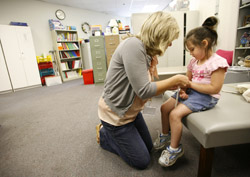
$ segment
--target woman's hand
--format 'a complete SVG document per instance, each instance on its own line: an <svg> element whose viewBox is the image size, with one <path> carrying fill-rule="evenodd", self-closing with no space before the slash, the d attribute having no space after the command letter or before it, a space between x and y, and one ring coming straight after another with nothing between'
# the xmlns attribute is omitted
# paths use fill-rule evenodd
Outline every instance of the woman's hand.
<svg viewBox="0 0 250 177"><path fill-rule="evenodd" d="M178 86L182 88L186 88L189 87L190 83L189 78L187 76L178 74L178 75L173 76L173 79L177 80L176 81L176 86Z"/></svg>
<svg viewBox="0 0 250 177"><path fill-rule="evenodd" d="M157 90L156 95L158 95L166 91L167 90L174 90L178 89L178 87L182 88L186 88L189 87L189 82L190 82L187 76L183 75L176 75L170 78L159 81L156 82Z"/></svg>

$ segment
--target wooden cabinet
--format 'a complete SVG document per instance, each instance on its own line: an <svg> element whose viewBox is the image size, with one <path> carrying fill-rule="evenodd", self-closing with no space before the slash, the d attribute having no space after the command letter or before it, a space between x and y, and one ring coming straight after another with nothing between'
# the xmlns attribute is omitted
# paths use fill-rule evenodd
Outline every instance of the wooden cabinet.
<svg viewBox="0 0 250 177"><path fill-rule="evenodd" d="M250 24L246 25L245 22L246 17L247 15L250 20L250 5L249 3L245 5L242 4L242 0L240 0L239 6L238 19L236 36L236 40L235 44L236 44L234 52L234 57L232 65L237 66L239 61L241 58L245 58L246 56L250 55L250 43L248 42L248 44L244 44L244 39L242 39L242 37L244 34L248 35L248 39L249 42L250 29Z"/></svg>
<svg viewBox="0 0 250 177"><path fill-rule="evenodd" d="M78 79L82 77L81 74L83 66L83 65L80 48L80 43L78 40L78 35L76 30L53 30L52 33L53 43L54 49L56 52L56 56L59 69L61 77L63 82L75 79Z"/></svg>
<svg viewBox="0 0 250 177"><path fill-rule="evenodd" d="M119 40L119 35L109 35L105 36L105 45L106 51L107 63L107 67L109 66L110 62L110 61L115 50L119 44L120 38Z"/></svg>
<svg viewBox="0 0 250 177"><path fill-rule="evenodd" d="M90 43L91 52L93 69L94 78L94 82L96 83L100 83L104 82L104 81L106 77L107 68L106 61L105 49L104 42L104 37L102 36L91 36L89 37Z"/></svg>
<svg viewBox="0 0 250 177"><path fill-rule="evenodd" d="M2 25L0 25L0 30L1 50L0 54L1 66L1 73L3 73L3 76L1 76L1 86L4 79L4 85L2 86L0 91L5 91L10 89L9 86L10 84L12 86L12 90L15 90L27 87L36 86L41 86L40 76L36 59L35 51L31 32L30 27ZM7 81L7 74L9 77L9 81ZM4 65L1 64L6 64Z"/></svg>

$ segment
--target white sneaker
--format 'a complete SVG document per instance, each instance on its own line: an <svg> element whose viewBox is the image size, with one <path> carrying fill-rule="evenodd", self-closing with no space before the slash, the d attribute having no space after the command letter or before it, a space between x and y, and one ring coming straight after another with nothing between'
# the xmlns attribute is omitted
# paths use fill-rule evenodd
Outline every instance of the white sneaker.
<svg viewBox="0 0 250 177"><path fill-rule="evenodd" d="M154 149L158 150L164 148L168 145L170 144L171 136L170 132L166 135L164 135L158 131L158 136L156 140L155 140L153 144L154 148Z"/></svg>
<svg viewBox="0 0 250 177"><path fill-rule="evenodd" d="M184 152L184 149L183 149L181 144L178 148L178 150L174 151L170 150L169 146L165 149L167 150L163 150L161 156L158 161L161 166L167 167L173 165L179 157L183 156Z"/></svg>

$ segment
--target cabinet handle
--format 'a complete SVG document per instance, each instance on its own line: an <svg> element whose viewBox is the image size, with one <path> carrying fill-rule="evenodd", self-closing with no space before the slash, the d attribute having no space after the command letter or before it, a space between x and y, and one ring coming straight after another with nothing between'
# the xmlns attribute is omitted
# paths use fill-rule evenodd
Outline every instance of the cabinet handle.
<svg viewBox="0 0 250 177"><path fill-rule="evenodd" d="M101 45L94 45L95 47L99 47Z"/></svg>

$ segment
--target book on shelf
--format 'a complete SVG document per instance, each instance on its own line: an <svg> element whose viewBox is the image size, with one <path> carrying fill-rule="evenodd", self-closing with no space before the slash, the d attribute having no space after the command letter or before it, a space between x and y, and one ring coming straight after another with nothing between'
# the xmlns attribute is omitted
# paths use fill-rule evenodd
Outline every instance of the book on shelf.
<svg viewBox="0 0 250 177"><path fill-rule="evenodd" d="M72 58L76 57L80 57L79 52L77 51L62 51L58 54L60 54L60 58L63 59Z"/></svg>
<svg viewBox="0 0 250 177"><path fill-rule="evenodd" d="M77 44L75 43L73 43L73 44L76 50L77 49L79 48Z"/></svg>
<svg viewBox="0 0 250 177"><path fill-rule="evenodd" d="M81 68L77 71L79 76L83 75L82 74L82 69Z"/></svg>
<svg viewBox="0 0 250 177"><path fill-rule="evenodd" d="M67 71L69 72L65 72L67 76L67 78L70 78L68 79L78 77L78 73L75 71Z"/></svg>
<svg viewBox="0 0 250 177"><path fill-rule="evenodd" d="M75 60L75 62L74 69L79 68L81 68L81 60Z"/></svg>
<svg viewBox="0 0 250 177"><path fill-rule="evenodd" d="M78 49L77 51L75 51L77 57L80 57L80 53Z"/></svg>
<svg viewBox="0 0 250 177"><path fill-rule="evenodd" d="M67 78L67 73L66 72L62 72L62 76L63 78Z"/></svg>
<svg viewBox="0 0 250 177"><path fill-rule="evenodd" d="M67 62L61 62L61 66L62 70L67 70L68 68Z"/></svg>

